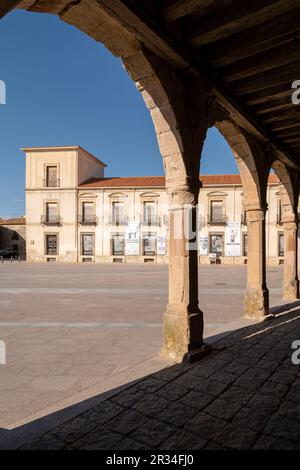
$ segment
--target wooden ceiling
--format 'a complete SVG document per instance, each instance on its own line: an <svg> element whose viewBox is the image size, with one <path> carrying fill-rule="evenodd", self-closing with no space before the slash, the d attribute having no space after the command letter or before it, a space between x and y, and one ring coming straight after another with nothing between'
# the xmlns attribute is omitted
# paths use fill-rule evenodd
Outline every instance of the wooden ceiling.
<svg viewBox="0 0 300 470"><path fill-rule="evenodd" d="M282 150L300 167L300 105L292 104L292 82L300 79L300 0L141 0L137 2L129 0L122 0L126 5L142 16L148 24L156 27L160 34L187 57L191 58L191 62L212 79L215 86L235 107L271 141Z"/></svg>
<svg viewBox="0 0 300 470"><path fill-rule="evenodd" d="M238 122L262 138L279 151L280 158L291 166L300 169L300 105L292 104L292 82L300 79L300 0L112 0L92 0L97 4L133 32L147 47L163 57L175 68L183 71L192 70L208 77L212 82L217 99L236 117ZM67 4L68 0L37 0L28 2L24 0L0 0L0 17L17 5L31 4L33 10L50 12L49 5L56 5L56 11L60 5ZM70 0L70 5L79 3L79 0Z"/></svg>

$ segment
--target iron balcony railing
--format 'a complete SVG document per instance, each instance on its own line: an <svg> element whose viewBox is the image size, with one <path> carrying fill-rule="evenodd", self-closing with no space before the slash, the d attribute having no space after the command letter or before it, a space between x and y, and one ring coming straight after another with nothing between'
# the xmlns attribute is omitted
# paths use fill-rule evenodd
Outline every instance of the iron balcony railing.
<svg viewBox="0 0 300 470"><path fill-rule="evenodd" d="M128 217L119 217L111 216L108 221L109 226L110 225L117 226L124 226L126 225L128 221Z"/></svg>
<svg viewBox="0 0 300 470"><path fill-rule="evenodd" d="M144 216L144 217L141 218L141 224L147 226L159 226L160 224L160 220L158 216L153 216L148 218Z"/></svg>
<svg viewBox="0 0 300 470"><path fill-rule="evenodd" d="M208 224L215 225L225 225L227 221L227 217L224 215L215 216L212 214L208 214L207 220L208 222Z"/></svg>
<svg viewBox="0 0 300 470"><path fill-rule="evenodd" d="M98 217L95 215L90 215L86 216L80 215L78 217L78 222L82 225L97 225L98 223Z"/></svg>
<svg viewBox="0 0 300 470"><path fill-rule="evenodd" d="M43 187L53 188L60 187L60 180L58 179L48 179L48 178L43 180Z"/></svg>
<svg viewBox="0 0 300 470"><path fill-rule="evenodd" d="M46 225L50 225L48 226L55 225L61 225L62 223L62 219L61 217L57 215L58 216L53 216L49 217L45 215L42 215L41 218L41 224Z"/></svg>

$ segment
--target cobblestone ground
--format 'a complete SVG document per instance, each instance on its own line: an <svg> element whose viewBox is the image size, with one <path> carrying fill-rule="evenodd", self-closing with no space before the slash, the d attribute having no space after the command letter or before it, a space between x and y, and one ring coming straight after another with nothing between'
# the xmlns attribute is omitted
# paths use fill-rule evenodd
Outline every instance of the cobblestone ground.
<svg viewBox="0 0 300 470"><path fill-rule="evenodd" d="M292 365L292 342L300 338L300 310L294 310L275 319L242 329L221 340L215 345L218 349L205 359L194 364L175 365L145 378L79 416L68 421L21 448L25 449L93 449L126 450L158 449L173 450L218 449L300 449L300 366Z"/></svg>

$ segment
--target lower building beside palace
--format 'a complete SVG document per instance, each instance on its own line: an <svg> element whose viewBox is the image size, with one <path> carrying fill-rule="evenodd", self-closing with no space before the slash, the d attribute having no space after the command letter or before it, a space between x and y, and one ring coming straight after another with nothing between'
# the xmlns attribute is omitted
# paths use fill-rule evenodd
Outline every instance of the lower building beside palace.
<svg viewBox="0 0 300 470"><path fill-rule="evenodd" d="M105 164L80 147L67 147L25 148L26 158L26 230L27 260L41 262L97 262L108 263L117 262L140 263L151 262L168 263L168 198L165 187L165 177L104 177ZM242 264L247 262L247 226L243 202L243 191L240 175L213 175L201 176L202 188L200 192L198 216L199 262L204 263ZM279 264L283 262L284 252L284 237L281 214L281 205L278 180L274 174L270 174L268 188L267 237L267 250L268 264Z"/></svg>

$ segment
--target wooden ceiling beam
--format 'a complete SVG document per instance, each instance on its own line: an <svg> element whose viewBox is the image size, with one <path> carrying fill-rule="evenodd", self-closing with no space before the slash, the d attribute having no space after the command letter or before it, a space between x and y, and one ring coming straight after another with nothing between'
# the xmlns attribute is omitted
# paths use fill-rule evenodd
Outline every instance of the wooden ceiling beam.
<svg viewBox="0 0 300 470"><path fill-rule="evenodd" d="M201 47L227 37L231 35L265 22L275 17L283 14L287 11L296 6L300 6L300 0L257 0L249 2L242 2L238 5L219 14L203 20L195 32L190 35L189 40L192 45L196 47Z"/></svg>
<svg viewBox="0 0 300 470"><path fill-rule="evenodd" d="M292 109L290 110L285 110L274 112L270 114L270 117L263 116L261 120L262 120L262 122L267 124L275 122L283 121L287 119L291 119L292 118L299 122L300 122L300 111L299 106L294 105Z"/></svg>
<svg viewBox="0 0 300 470"><path fill-rule="evenodd" d="M239 96L244 95L273 87L277 85L286 84L290 83L289 89L291 89L292 82L299 77L300 69L300 60L293 63L288 67L286 66L282 66L276 69L273 69L269 71L258 74L252 77L248 77L240 80L232 84L230 88L232 93Z"/></svg>
<svg viewBox="0 0 300 470"><path fill-rule="evenodd" d="M260 73L269 71L294 62L300 59L300 46L299 42L293 42L293 43L275 48L258 54L251 57L222 68L220 72L225 83L233 82L245 78L254 76Z"/></svg>
<svg viewBox="0 0 300 470"><path fill-rule="evenodd" d="M290 118L292 119L288 119L282 122L270 127L270 131L275 133L280 131L294 129L299 128L299 133L300 131L300 122L295 120L294 118Z"/></svg>
<svg viewBox="0 0 300 470"><path fill-rule="evenodd" d="M291 88L291 84L289 80L288 82L272 87L265 89L249 94L245 96L244 101L247 106L251 106L256 105L262 103L272 102L276 99L287 97L291 97L293 91Z"/></svg>
<svg viewBox="0 0 300 470"><path fill-rule="evenodd" d="M291 10L266 22L236 34L207 47L207 55L214 66L222 67L246 58L256 54L270 49L277 45L291 41L295 35L300 29L299 19L300 15L300 7Z"/></svg>
<svg viewBox="0 0 300 470"><path fill-rule="evenodd" d="M215 3L215 0L178 0L173 3L162 10L161 15L164 21L168 23L175 21L178 19L188 15L200 9L211 5Z"/></svg>
<svg viewBox="0 0 300 470"><path fill-rule="evenodd" d="M274 113L274 112L282 110L286 110L293 109L295 105L290 101L291 102L289 102L285 104L281 104L275 105L271 107L263 108L259 109L253 108L250 109L257 115L262 115L262 116Z"/></svg>

